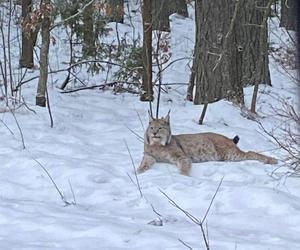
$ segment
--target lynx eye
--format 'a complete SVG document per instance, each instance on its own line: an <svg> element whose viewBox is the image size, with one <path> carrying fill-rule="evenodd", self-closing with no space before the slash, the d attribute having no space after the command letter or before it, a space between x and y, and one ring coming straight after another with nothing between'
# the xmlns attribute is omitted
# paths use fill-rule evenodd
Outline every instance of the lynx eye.
<svg viewBox="0 0 300 250"><path fill-rule="evenodd" d="M163 128L161 127L158 128L159 130Z"/></svg>

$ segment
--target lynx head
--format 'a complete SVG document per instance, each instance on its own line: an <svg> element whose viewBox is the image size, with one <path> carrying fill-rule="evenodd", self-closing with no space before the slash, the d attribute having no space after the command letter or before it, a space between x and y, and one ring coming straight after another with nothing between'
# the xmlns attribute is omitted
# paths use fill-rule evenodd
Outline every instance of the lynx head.
<svg viewBox="0 0 300 250"><path fill-rule="evenodd" d="M149 118L149 125L146 131L145 136L145 142L146 144L155 145L160 145L165 146L170 143L171 139L170 117L169 112L170 114L170 110L166 116L167 117L158 118L156 119L152 117Z"/></svg>

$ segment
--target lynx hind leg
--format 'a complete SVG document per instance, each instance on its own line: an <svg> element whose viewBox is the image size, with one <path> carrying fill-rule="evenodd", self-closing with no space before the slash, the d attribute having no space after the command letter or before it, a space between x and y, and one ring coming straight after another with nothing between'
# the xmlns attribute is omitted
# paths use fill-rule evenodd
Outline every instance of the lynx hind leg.
<svg viewBox="0 0 300 250"><path fill-rule="evenodd" d="M258 153L251 151L245 152L237 148L236 149L232 151L227 153L227 160L235 161L250 160L256 160L262 162L266 164L276 164L278 163L277 159Z"/></svg>
<svg viewBox="0 0 300 250"><path fill-rule="evenodd" d="M152 156L145 154L144 155L142 161L138 169L137 170L137 174L142 173L151 168L156 161Z"/></svg>

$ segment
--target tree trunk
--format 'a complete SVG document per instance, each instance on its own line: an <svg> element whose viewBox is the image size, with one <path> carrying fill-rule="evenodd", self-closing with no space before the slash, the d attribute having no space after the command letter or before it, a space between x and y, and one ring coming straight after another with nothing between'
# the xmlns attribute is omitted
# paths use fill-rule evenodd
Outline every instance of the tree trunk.
<svg viewBox="0 0 300 250"><path fill-rule="evenodd" d="M89 57L93 57L95 54L95 41L94 22L93 14L94 8L92 4L86 8L83 13L83 45L82 43L83 57L85 58Z"/></svg>
<svg viewBox="0 0 300 250"><path fill-rule="evenodd" d="M169 14L171 14L176 13L185 17L188 17L188 12L187 5L185 0L169 0L169 6L170 10Z"/></svg>
<svg viewBox="0 0 300 250"><path fill-rule="evenodd" d="M123 23L124 21L124 0L107 0L106 10L106 14L108 18L108 21L113 22Z"/></svg>
<svg viewBox="0 0 300 250"><path fill-rule="evenodd" d="M191 74L189 80L187 91L187 95L186 99L189 101L193 101L194 98L193 95L196 77L196 74L199 57L197 53L198 53L197 46L199 46L198 37L198 36L200 33L199 29L198 31L200 25L197 25L199 14L197 11L198 9L197 4L198 6L198 1L195 1L195 23L196 29L195 42L193 56L192 66L191 70Z"/></svg>
<svg viewBox="0 0 300 250"><path fill-rule="evenodd" d="M196 89L195 93L194 104L206 104L217 101L224 98L228 98L238 103L243 103L243 89L241 83L241 72L240 67L241 61L241 57L236 40L235 29L238 29L239 21L236 17L238 11L241 6L239 1L225 0L221 1L217 0L202 0L197 2L196 7L197 18L196 29L196 42L198 62L196 68Z"/></svg>
<svg viewBox="0 0 300 250"><path fill-rule="evenodd" d="M188 13L186 1L184 0L152 0L152 14L153 26L153 30L157 30L169 32L170 31L170 27L169 16L174 13L177 13L185 17L188 17Z"/></svg>
<svg viewBox="0 0 300 250"><path fill-rule="evenodd" d="M50 36L50 15L52 15L45 12L42 20L41 27L41 31L42 43L40 53L40 75L38 83L36 99L36 105L43 107L47 106L46 105L46 93L48 74L48 65L49 63L48 58L49 54ZM50 0L45 0L41 2L41 9L46 9L46 7L44 6L51 5Z"/></svg>
<svg viewBox="0 0 300 250"><path fill-rule="evenodd" d="M296 29L297 20L296 15L296 1L298 0L281 0L281 12L280 27L284 27L288 30L292 30L295 31Z"/></svg>
<svg viewBox="0 0 300 250"><path fill-rule="evenodd" d="M151 4L151 0L144 0L143 3L142 9L143 21L143 49L142 53L143 61L143 69L142 84L142 88L140 98L141 101L152 101L153 99L152 73L152 25Z"/></svg>
<svg viewBox="0 0 300 250"><path fill-rule="evenodd" d="M26 31L25 27L22 27L22 44L21 57L19 61L19 63L20 67L25 68L33 68L34 64L33 54L34 40L33 42L34 36L31 31ZM28 18L28 14L32 11L32 0L22 0L22 19L25 20Z"/></svg>
<svg viewBox="0 0 300 250"><path fill-rule="evenodd" d="M169 23L170 8L169 4L170 4L169 0L153 0L151 1L152 3L152 29L155 30L159 30L169 32L170 30L170 21Z"/></svg>
<svg viewBox="0 0 300 250"><path fill-rule="evenodd" d="M265 68L263 64L264 64L263 58L264 56L264 47L267 47L266 39L267 35L267 22L273 0L268 0L268 2L262 7L264 7L263 14L263 19L261 24L259 40L259 47L263 49L259 51L256 63L257 65L256 81L255 83L251 104L251 111L252 113L256 113L256 103L258 92L258 84L261 77L264 73Z"/></svg>
<svg viewBox="0 0 300 250"><path fill-rule="evenodd" d="M266 7L266 0L253 1L253 0L241 0L241 7L238 13L237 17L240 23L240 28L235 30L237 39L238 48L242 55L241 63L242 71L242 85L245 87L250 85L261 84L266 84L271 85L271 81L269 69L268 49L267 42L267 31L266 27L267 23L263 24L264 27L261 26L263 22L263 15L264 11L261 7ZM265 33L263 39L263 47L260 46L260 42L261 29L265 29ZM263 71L259 68L257 63L258 59L263 61L262 65ZM257 79L257 72L260 70L261 74Z"/></svg>

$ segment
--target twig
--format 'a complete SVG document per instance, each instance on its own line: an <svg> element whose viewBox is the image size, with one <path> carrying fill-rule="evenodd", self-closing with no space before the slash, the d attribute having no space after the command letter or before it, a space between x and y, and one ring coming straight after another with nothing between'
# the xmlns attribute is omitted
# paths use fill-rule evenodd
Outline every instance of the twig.
<svg viewBox="0 0 300 250"><path fill-rule="evenodd" d="M73 204L76 205L77 204L76 199L76 197L71 183L70 179L68 179L69 185L72 193L73 199Z"/></svg>
<svg viewBox="0 0 300 250"><path fill-rule="evenodd" d="M162 77L162 70L161 65L158 58L159 49L160 47L161 31L157 31L157 39L156 50L155 57L158 69L158 71L157 75L159 83L158 86L157 106L156 109L156 117L157 119L159 114L160 100L161 91Z"/></svg>
<svg viewBox="0 0 300 250"><path fill-rule="evenodd" d="M50 179L52 183L59 195L61 199L67 207L69 205L73 205L75 204L66 200L63 194L60 190L50 174L46 168L47 167L45 167L36 159L31 156L32 159L39 165L49 178Z"/></svg>
<svg viewBox="0 0 300 250"><path fill-rule="evenodd" d="M206 250L210 250L208 236L208 232L205 232L203 224L204 223L209 212L217 194L218 193L223 181L224 177L222 177L214 194L206 211L204 216L202 220L197 219L197 218L184 209L180 206L164 192L160 189L159 190L169 201L171 205L172 205L185 214L192 222L200 227L202 234L203 239L205 244Z"/></svg>
<svg viewBox="0 0 300 250"><path fill-rule="evenodd" d="M144 142L144 138L138 134L130 128L125 124L124 125L125 127L136 136L139 141L143 143Z"/></svg>
<svg viewBox="0 0 300 250"><path fill-rule="evenodd" d="M80 61L71 65L68 67L64 69L60 69L52 71L49 71L48 74L54 74L66 71L70 71L69 70L82 64L85 64L94 62L110 64L116 66L125 68L124 67L124 66L120 64L103 60L100 60L92 59L90 60L86 60ZM31 81L39 78L40 76L38 75L31 78L20 82L14 89L14 91L17 91L19 87L20 87L24 84Z"/></svg>
<svg viewBox="0 0 300 250"><path fill-rule="evenodd" d="M54 122L53 123L53 118L51 110L49 97L48 88L46 84L46 95L47 99L46 97L48 111L50 119L50 127L53 128Z"/></svg>
<svg viewBox="0 0 300 250"><path fill-rule="evenodd" d="M180 239L177 240L184 245L186 247L191 250L193 250L193 248L191 247L186 243L182 240Z"/></svg>
<svg viewBox="0 0 300 250"><path fill-rule="evenodd" d="M203 224L206 219L209 212L214 201L217 194L218 193L223 181L224 177L223 176L219 183L217 188L211 200L209 205L203 218L201 224L202 222Z"/></svg>
<svg viewBox="0 0 300 250"><path fill-rule="evenodd" d="M88 86L75 89L71 90L61 91L60 93L64 94L67 93L71 93L83 90L88 90L96 88L100 88L103 89L103 88L108 86L110 87L117 84L122 83L132 84L136 84L138 83L130 82L124 82L117 81L113 82L110 82L103 84Z"/></svg>
<svg viewBox="0 0 300 250"><path fill-rule="evenodd" d="M130 150L126 141L125 139L124 141L125 145L129 154L133 168L135 176L136 182L136 184L138 188L141 198L143 197L143 193L142 193L138 177L137 178L137 173L136 168L134 163L133 158L131 154Z"/></svg>
<svg viewBox="0 0 300 250"><path fill-rule="evenodd" d="M10 111L13 116L17 126L20 133L21 138L22 142L23 149L24 149L26 148L25 143L24 136L21 128L17 119L13 110L10 110Z"/></svg>

